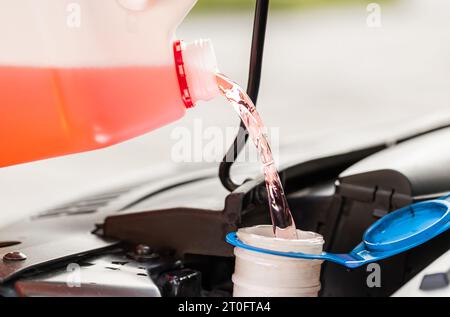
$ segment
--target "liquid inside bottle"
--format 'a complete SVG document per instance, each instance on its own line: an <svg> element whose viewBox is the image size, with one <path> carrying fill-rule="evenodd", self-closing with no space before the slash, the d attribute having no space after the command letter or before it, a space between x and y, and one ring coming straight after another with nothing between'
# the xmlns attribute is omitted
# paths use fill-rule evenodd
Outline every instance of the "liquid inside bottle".
<svg viewBox="0 0 450 317"><path fill-rule="evenodd" d="M0 66L0 147L2 151L0 158L0 167L100 148L126 140L162 126L183 116L186 108L180 97L178 81L173 65L161 66L97 67L28 67Z"/></svg>
<svg viewBox="0 0 450 317"><path fill-rule="evenodd" d="M250 98L241 87L222 74L217 74L216 79L221 93L232 105L246 127L251 138L257 150L263 166L265 178L266 189L268 194L270 214L276 238L293 239L297 239L297 233L295 224L285 196L281 181L277 170L274 161L267 135L264 132L264 125L253 103Z"/></svg>

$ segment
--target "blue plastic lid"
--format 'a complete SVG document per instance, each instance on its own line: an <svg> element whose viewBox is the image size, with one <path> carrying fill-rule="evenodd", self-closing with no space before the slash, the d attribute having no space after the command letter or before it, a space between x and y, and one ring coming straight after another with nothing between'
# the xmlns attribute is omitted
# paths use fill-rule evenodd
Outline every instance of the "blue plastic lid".
<svg viewBox="0 0 450 317"><path fill-rule="evenodd" d="M415 246L424 242L435 236L450 219L450 209L449 203L443 200L437 200L428 202L418 203L393 212L383 217L370 227L366 231L363 237L363 241L367 250L378 252L390 251L404 248L410 246Z"/></svg>
<svg viewBox="0 0 450 317"><path fill-rule="evenodd" d="M296 252L283 252L259 248L247 245L238 239L235 232L229 233L226 238L227 242L237 247L246 249L251 251L294 258L311 259L316 259L330 261L350 268L354 268L365 264L387 258L413 248L425 242L442 233L450 228L450 196L439 199L418 203L412 205L393 212L381 218L367 229L363 236L363 242L359 243L349 254L337 254L325 252L318 254L308 254Z"/></svg>

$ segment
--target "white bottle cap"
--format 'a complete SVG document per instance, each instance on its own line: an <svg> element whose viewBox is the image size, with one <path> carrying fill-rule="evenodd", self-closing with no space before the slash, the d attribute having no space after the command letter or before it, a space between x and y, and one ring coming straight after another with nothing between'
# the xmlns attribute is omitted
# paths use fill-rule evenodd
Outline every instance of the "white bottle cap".
<svg viewBox="0 0 450 317"><path fill-rule="evenodd" d="M186 79L193 104L200 100L207 101L215 97L220 94L215 75L218 71L216 58L211 40L207 39L202 39L187 43L183 43L182 53L184 64L184 70L186 75Z"/></svg>

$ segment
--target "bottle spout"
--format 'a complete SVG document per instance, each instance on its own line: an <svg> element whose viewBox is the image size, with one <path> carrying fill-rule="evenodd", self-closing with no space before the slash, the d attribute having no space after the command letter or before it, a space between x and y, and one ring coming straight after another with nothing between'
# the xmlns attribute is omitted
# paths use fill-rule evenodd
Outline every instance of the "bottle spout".
<svg viewBox="0 0 450 317"><path fill-rule="evenodd" d="M150 0L117 0L118 3L124 8L131 11L139 12L147 10L151 5L152 1Z"/></svg>
<svg viewBox="0 0 450 317"><path fill-rule="evenodd" d="M182 87L184 83L180 82L180 86L182 89L182 95L185 96L187 92L193 105L194 104L199 101L207 101L219 95L220 93L216 78L216 74L218 71L217 63L215 54L211 40L200 39L193 42L186 43L181 41L179 49L181 52L183 67L183 71L187 87ZM180 80L180 74L179 65L177 65L177 70ZM175 56L177 53L175 47Z"/></svg>

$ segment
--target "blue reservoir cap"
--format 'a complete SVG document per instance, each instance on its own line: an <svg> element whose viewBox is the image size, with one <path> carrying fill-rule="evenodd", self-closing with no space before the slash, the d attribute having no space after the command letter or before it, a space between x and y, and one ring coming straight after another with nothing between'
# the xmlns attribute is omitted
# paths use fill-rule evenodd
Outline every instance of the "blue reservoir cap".
<svg viewBox="0 0 450 317"><path fill-rule="evenodd" d="M320 254L308 254L296 252L283 252L265 249L247 245L238 239L235 232L228 233L225 240L234 246L256 252L293 258L324 260L333 262L351 268L355 268L368 263L378 261L406 251L426 242L450 228L450 195L439 199L414 204L391 213L381 218L367 229L363 236L363 241L359 244L348 254L338 254L323 252Z"/></svg>
<svg viewBox="0 0 450 317"><path fill-rule="evenodd" d="M414 247L427 241L438 234L446 224L450 221L450 203L445 200L433 200L412 205L393 212L383 217L367 229L363 237L363 241L367 250L374 252L380 252L391 251Z"/></svg>

